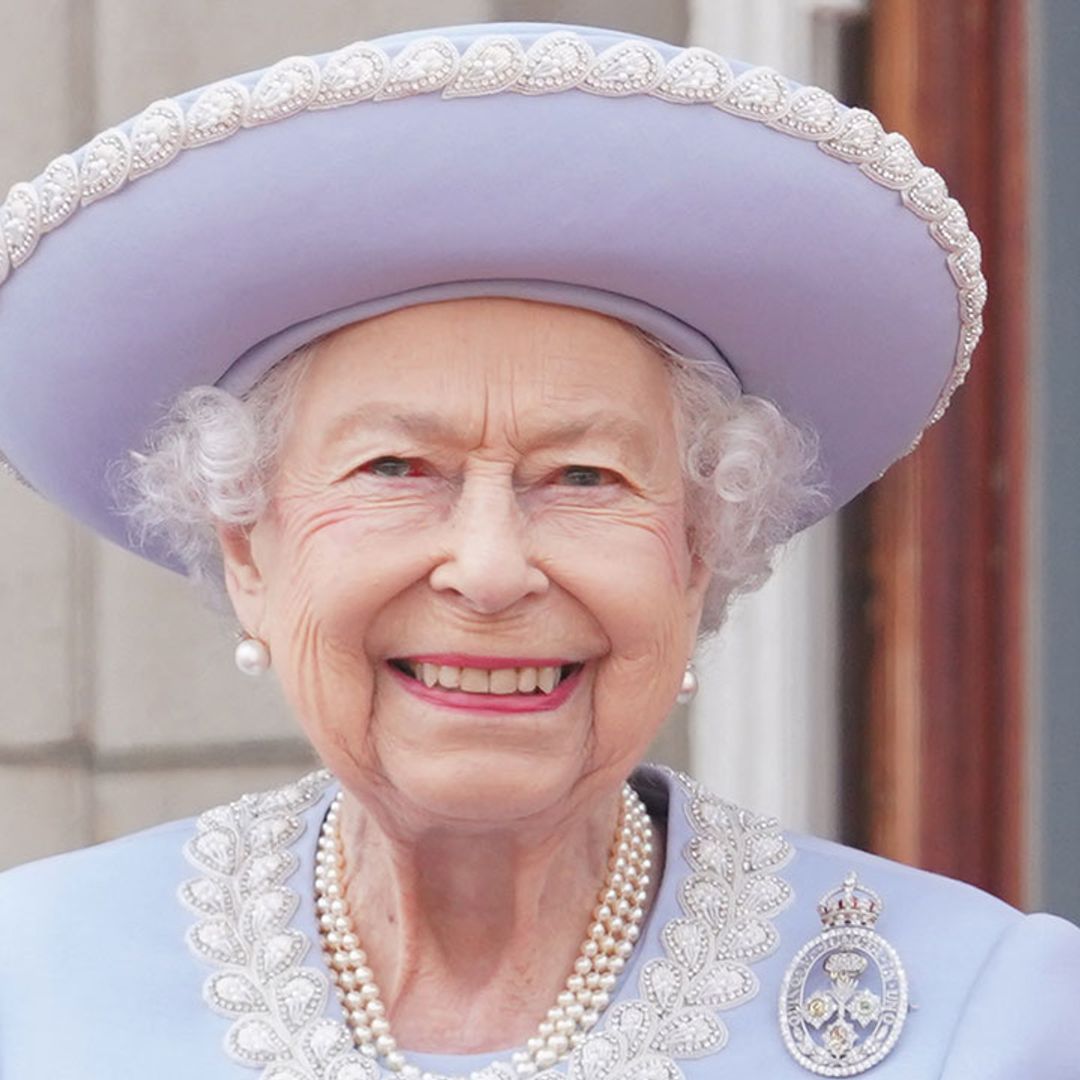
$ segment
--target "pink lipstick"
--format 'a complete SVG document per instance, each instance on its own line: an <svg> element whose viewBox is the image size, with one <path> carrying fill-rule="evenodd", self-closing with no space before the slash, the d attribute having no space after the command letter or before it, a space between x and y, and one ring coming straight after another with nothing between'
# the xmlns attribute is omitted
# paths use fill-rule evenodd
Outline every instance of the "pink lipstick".
<svg viewBox="0 0 1080 1080"><path fill-rule="evenodd" d="M401 686L414 696L428 703L464 712L518 713L551 711L565 703L580 683L584 665L574 663L573 668L550 693L475 693L438 686L430 687L389 661L386 667ZM457 654L436 654L431 656L409 657L410 661L489 669L512 667L551 666L567 666L556 661L519 660L502 657L497 658L467 657Z"/></svg>

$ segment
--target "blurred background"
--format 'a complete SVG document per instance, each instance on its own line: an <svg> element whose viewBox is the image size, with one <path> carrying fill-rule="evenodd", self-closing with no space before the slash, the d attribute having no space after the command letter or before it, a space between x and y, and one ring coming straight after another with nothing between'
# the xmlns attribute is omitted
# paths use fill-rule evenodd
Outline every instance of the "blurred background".
<svg viewBox="0 0 1080 1080"><path fill-rule="evenodd" d="M54 156L162 97L297 53L315 54L392 31L465 22L528 20L604 25L710 49L828 88L848 103L869 106L944 175L983 243L991 297L973 374L946 419L929 433L919 450L855 504L795 542L765 590L740 602L724 635L699 658L703 687L691 709L674 715L654 751L736 802L777 815L792 829L823 834L971 881L1025 907L1047 908L1080 920L1080 653L1080 219L1076 205L1080 166L1080 3L1071 0L437 0L0 0L0 187L32 177ZM144 827L295 776L314 764L271 682L246 681L232 666L232 628L199 606L184 582L99 541L14 482L2 482L0 506L0 868Z"/></svg>

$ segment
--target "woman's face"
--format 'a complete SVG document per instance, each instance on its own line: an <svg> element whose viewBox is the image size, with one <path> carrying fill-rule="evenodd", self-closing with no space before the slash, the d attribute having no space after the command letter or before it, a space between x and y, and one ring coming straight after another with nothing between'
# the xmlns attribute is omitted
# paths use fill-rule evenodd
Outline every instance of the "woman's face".
<svg viewBox="0 0 1080 1080"><path fill-rule="evenodd" d="M412 307L346 328L321 343L300 388L268 510L250 531L222 530L230 589L244 628L267 642L284 691L323 761L356 793L376 793L401 813L479 824L559 815L614 788L636 764L672 705L698 626L707 574L689 555L673 405L663 360L621 323L596 314L537 302L481 298Z"/></svg>

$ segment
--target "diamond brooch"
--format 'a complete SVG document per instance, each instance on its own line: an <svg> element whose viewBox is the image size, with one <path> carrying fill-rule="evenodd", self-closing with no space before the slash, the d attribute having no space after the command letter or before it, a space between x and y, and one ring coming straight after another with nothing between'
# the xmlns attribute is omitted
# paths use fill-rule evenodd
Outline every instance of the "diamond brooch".
<svg viewBox="0 0 1080 1080"><path fill-rule="evenodd" d="M858 1075L882 1061L894 1048L904 1025L908 1008L907 978L896 950L873 929L883 910L882 899L850 873L841 886L827 893L817 905L824 930L797 953L784 975L779 1002L779 1019L782 1036L789 1052L802 1067L820 1076L843 1077Z"/></svg>

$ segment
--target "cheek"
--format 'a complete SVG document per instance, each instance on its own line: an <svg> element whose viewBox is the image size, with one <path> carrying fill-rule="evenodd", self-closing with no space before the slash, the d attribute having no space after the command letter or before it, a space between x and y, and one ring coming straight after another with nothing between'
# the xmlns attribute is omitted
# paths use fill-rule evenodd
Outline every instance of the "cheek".
<svg viewBox="0 0 1080 1080"><path fill-rule="evenodd" d="M671 507L644 513L583 518L547 535L549 556L546 567L550 577L588 611L606 636L607 650L598 662L592 696L593 755L596 766L623 760L637 760L670 712L692 644L686 601L690 567L681 508Z"/></svg>
<svg viewBox="0 0 1080 1080"><path fill-rule="evenodd" d="M373 706L377 657L367 648L384 608L426 572L421 529L401 529L390 544L386 539L394 514L360 513L350 500L312 509L310 503L290 514L288 506L280 511L270 601L270 643L281 686L321 758L333 769L346 759L352 769L368 759L368 730Z"/></svg>
<svg viewBox="0 0 1080 1080"><path fill-rule="evenodd" d="M614 650L626 655L659 655L672 627L683 625L691 565L681 507L674 504L646 508L636 505L554 516L538 530L542 565L550 578L575 596L606 629Z"/></svg>
<svg viewBox="0 0 1080 1080"><path fill-rule="evenodd" d="M327 642L352 654L362 651L368 625L383 605L426 573L429 556L426 528L442 511L413 497L375 504L354 498L342 498L314 509L301 502L294 513L282 516L282 557L277 561L284 612L311 620Z"/></svg>

